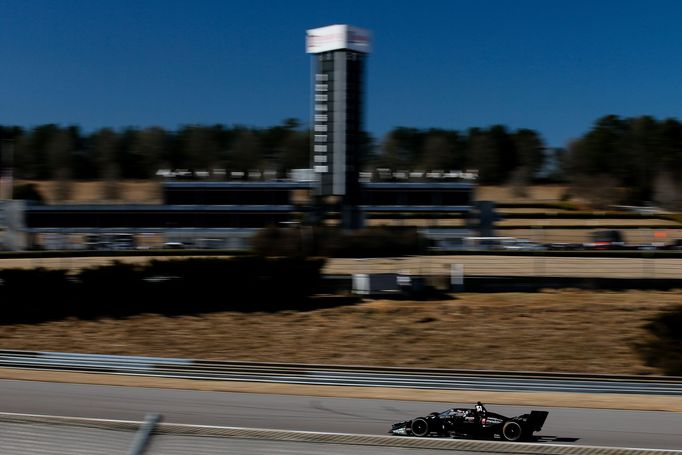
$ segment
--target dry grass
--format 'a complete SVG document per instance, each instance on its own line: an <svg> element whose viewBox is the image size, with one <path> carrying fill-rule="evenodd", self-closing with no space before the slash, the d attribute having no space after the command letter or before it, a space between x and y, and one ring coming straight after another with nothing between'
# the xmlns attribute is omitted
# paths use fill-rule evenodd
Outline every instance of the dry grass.
<svg viewBox="0 0 682 455"><path fill-rule="evenodd" d="M152 180L134 181L125 180L118 183L120 192L120 199L114 200L107 200L103 198L104 184L100 181L77 181L71 183L71 197L66 201L60 201L56 199L56 182L52 181L17 181L17 184L31 183L37 186L38 190L49 204L62 203L122 203L139 204L158 204L162 202L160 183Z"/></svg>
<svg viewBox="0 0 682 455"><path fill-rule="evenodd" d="M248 314L232 312L176 317L142 315L123 320L106 319L91 321L69 320L32 325L0 325L0 348L238 360L431 367L638 374L661 373L644 365L633 345L647 335L643 326L647 320L665 308L682 302L679 292L620 292L561 291L537 293L463 294L452 300L422 302L379 300L367 301L360 304L302 312L258 313Z"/></svg>
<svg viewBox="0 0 682 455"><path fill-rule="evenodd" d="M526 190L527 195L522 197L515 196L510 186L479 186L476 191L476 200L491 200L500 203L552 203L560 201L562 196L568 189L568 185L538 185L528 186Z"/></svg>

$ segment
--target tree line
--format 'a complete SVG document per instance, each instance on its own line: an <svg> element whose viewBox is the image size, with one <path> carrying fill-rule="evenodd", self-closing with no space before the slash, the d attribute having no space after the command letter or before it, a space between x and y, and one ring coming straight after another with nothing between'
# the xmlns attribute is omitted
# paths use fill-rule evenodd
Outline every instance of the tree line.
<svg viewBox="0 0 682 455"><path fill-rule="evenodd" d="M649 116L626 118L610 115L597 120L587 132L563 149L550 149L537 131L530 129L512 130L502 125L463 130L396 127L379 139L365 133L361 139L361 165L365 171L380 168L399 170L443 171L477 169L480 184L509 184L520 188L534 181L545 179L570 183L574 194L593 201L597 205L651 201L670 206L682 205L682 123L675 119L659 120ZM268 170L278 178L286 177L288 170L310 167L310 133L297 119L286 119L280 125L264 128L217 125L188 125L173 131L158 127L113 129L107 127L86 134L77 126L42 125L29 129L13 126L0 126L0 138L7 154L7 144L13 144L13 164L15 176L21 179L51 179L60 181L100 179L112 183L121 179L152 179L159 169L207 170L209 178L224 179L225 175L212 174L215 169L246 172L255 169Z"/></svg>
<svg viewBox="0 0 682 455"><path fill-rule="evenodd" d="M24 179L143 179L153 178L159 169L197 169L208 170L218 168L240 171L269 168L283 174L287 169L307 167L309 159L309 133L301 129L299 121L287 118L281 125L262 129L239 126L210 125L187 125L173 132L160 127L112 129L104 128L86 134L77 126L62 127L54 124L41 125L28 130L13 126L0 126L0 137L7 146L8 142L13 143L13 165L15 176Z"/></svg>
<svg viewBox="0 0 682 455"><path fill-rule="evenodd" d="M159 127L114 129L104 128L86 134L77 126L40 125L29 130L14 126L0 126L0 138L6 143L11 141L14 148L13 166L16 177L23 179L74 179L81 180L146 179L154 177L159 169L179 169L202 170L223 169L246 172L255 169L273 170L277 177L285 177L288 170L310 167L310 131L302 128L298 119L287 119L279 125L267 128L215 125L210 126L190 125L173 132ZM366 134L360 139L363 168L370 169L382 167L397 170L452 170L477 169L483 183L503 183L521 167L531 178L543 164L545 144L537 132L526 129L511 131L500 125L485 129L473 128L463 133L455 130L435 129L422 130L414 128L399 127L389 132L383 140L377 140Z"/></svg>
<svg viewBox="0 0 682 455"><path fill-rule="evenodd" d="M372 167L411 170L440 171L473 169L477 170L480 183L487 184L503 184L514 178L519 178L530 182L539 172L545 161L546 145L538 132L528 129L521 129L513 131L502 125L497 125L487 128L471 128L464 132L446 129L432 129L422 130L414 128L398 127L388 133L368 161Z"/></svg>
<svg viewBox="0 0 682 455"><path fill-rule="evenodd" d="M563 172L572 183L577 194L587 197L595 203L603 205L616 202L637 204L651 202L675 209L682 209L682 123L675 119L658 120L649 116L626 118L610 115L597 120L589 132L570 144L566 151L562 165Z"/></svg>

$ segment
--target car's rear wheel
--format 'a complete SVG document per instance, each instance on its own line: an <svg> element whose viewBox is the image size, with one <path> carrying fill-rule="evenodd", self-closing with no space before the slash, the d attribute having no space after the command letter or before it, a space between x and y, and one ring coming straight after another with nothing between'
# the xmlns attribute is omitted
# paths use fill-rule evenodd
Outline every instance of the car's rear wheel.
<svg viewBox="0 0 682 455"><path fill-rule="evenodd" d="M521 439L522 435L522 429L521 425L517 422L513 421L509 421L504 424L502 431L502 434L505 440L510 441L517 441Z"/></svg>
<svg viewBox="0 0 682 455"><path fill-rule="evenodd" d="M422 437L427 435L429 432L429 427L428 423L425 419L421 418L416 418L418 419L413 420L411 426L411 430L414 436Z"/></svg>

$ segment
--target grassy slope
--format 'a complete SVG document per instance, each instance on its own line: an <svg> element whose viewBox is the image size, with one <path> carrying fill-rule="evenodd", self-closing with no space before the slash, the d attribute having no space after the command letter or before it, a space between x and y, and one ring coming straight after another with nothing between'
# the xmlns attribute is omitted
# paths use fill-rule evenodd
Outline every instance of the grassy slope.
<svg viewBox="0 0 682 455"><path fill-rule="evenodd" d="M509 293L497 294L463 294L452 300L421 302L376 300L354 305L320 309L306 312L257 313L247 314L229 312L172 318L155 315L143 315L124 320L77 321L71 320L32 325L0 326L0 348L66 351L241 360L317 363L396 365L401 366L642 374L660 372L644 366L633 346L648 335L642 327L655 313L680 302L679 292L611 292L561 291L530 294Z"/></svg>

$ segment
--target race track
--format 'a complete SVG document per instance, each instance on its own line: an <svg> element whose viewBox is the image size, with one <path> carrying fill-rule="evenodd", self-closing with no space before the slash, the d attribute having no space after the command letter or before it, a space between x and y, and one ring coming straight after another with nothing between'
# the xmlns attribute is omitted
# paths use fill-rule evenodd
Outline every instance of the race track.
<svg viewBox="0 0 682 455"><path fill-rule="evenodd" d="M0 380L1 412L85 417L130 420L142 420L147 413L154 412L162 414L166 423L174 423L366 434L384 435L392 422L453 406L468 406L472 403L445 403L337 398L240 393L212 392L22 381ZM682 449L682 413L560 408L543 408L536 405L535 409L547 409L550 413L544 428L539 434L541 441L565 444L594 445L670 449ZM515 415L530 411L529 407L490 405L489 410L508 415Z"/></svg>

